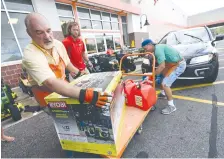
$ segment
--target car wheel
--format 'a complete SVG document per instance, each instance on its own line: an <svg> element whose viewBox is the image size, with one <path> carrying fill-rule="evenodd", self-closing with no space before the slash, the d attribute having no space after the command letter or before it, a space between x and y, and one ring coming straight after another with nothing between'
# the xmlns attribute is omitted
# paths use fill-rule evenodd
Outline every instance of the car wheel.
<svg viewBox="0 0 224 159"><path fill-rule="evenodd" d="M131 71L135 71L136 69L136 65L134 64L132 64L130 68Z"/></svg>
<svg viewBox="0 0 224 159"><path fill-rule="evenodd" d="M17 106L10 104L8 107L9 109L13 120L16 121L20 120L22 118L21 115L21 114Z"/></svg>
<svg viewBox="0 0 224 159"><path fill-rule="evenodd" d="M216 81L218 74L219 68L219 64L217 61L217 64L212 74L206 78L204 80L203 78L203 83L211 83L215 81Z"/></svg>

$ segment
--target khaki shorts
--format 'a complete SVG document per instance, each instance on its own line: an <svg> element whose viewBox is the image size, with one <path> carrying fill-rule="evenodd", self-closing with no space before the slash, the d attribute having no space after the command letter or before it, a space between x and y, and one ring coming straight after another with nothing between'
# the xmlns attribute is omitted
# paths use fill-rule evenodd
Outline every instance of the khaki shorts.
<svg viewBox="0 0 224 159"><path fill-rule="evenodd" d="M162 84L168 87L171 87L174 81L185 71L186 67L186 61L184 60L180 62L178 67L167 77L164 78L162 82Z"/></svg>

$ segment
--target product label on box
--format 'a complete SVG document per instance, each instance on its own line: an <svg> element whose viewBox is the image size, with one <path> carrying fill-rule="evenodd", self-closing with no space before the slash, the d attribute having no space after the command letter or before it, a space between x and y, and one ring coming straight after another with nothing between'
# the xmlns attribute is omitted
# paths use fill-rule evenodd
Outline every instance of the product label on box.
<svg viewBox="0 0 224 159"><path fill-rule="evenodd" d="M78 142L95 143L106 144L114 144L114 139L111 120L110 115L110 107L103 108L99 108L93 105L87 104L68 104L61 102L49 102L49 106L51 110L52 116L54 118L55 124L56 129L60 140L68 140Z"/></svg>

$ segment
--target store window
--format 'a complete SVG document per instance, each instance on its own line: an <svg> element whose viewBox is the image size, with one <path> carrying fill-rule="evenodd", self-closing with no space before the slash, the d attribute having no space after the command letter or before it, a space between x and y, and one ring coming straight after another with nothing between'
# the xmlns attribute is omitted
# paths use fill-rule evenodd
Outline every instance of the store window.
<svg viewBox="0 0 224 159"><path fill-rule="evenodd" d="M108 13L102 12L102 20L106 21L110 21L110 14Z"/></svg>
<svg viewBox="0 0 224 159"><path fill-rule="evenodd" d="M121 49L121 41L120 37L115 37L114 39L115 47L116 51L117 50Z"/></svg>
<svg viewBox="0 0 224 159"><path fill-rule="evenodd" d="M92 21L93 29L98 29L102 30L103 29L102 24L102 22L100 21Z"/></svg>
<svg viewBox="0 0 224 159"><path fill-rule="evenodd" d="M111 23L109 22L103 22L103 29L106 30L111 30Z"/></svg>
<svg viewBox="0 0 224 159"><path fill-rule="evenodd" d="M1 62L7 62L21 60L22 56L22 50L31 42L31 38L28 36L24 22L24 20L28 13L33 12L35 12L34 11L31 0L16 0L18 1L12 0L1 0L2 8L1 12L2 16L1 23L2 23L1 28L1 33L2 31L1 38ZM3 3L5 3L6 8L3 7ZM8 13L8 17L7 15L6 13Z"/></svg>
<svg viewBox="0 0 224 159"><path fill-rule="evenodd" d="M83 29L90 29L107 30L119 30L119 26L118 15L114 14L106 13L107 12L102 12L94 10L83 8L78 7L77 9L79 18L80 20L82 30Z"/></svg>
<svg viewBox="0 0 224 159"><path fill-rule="evenodd" d="M104 52L106 50L105 47L104 40L103 36L99 36L97 37L96 38L97 46L98 52Z"/></svg>
<svg viewBox="0 0 224 159"><path fill-rule="evenodd" d="M112 14L111 15L111 21L114 22L118 22L118 15Z"/></svg>
<svg viewBox="0 0 224 159"><path fill-rule="evenodd" d="M100 11L97 11L91 10L91 19L96 20L101 20L101 15Z"/></svg>
<svg viewBox="0 0 224 159"><path fill-rule="evenodd" d="M1 9L5 9L4 8L2 1L1 2Z"/></svg>
<svg viewBox="0 0 224 159"><path fill-rule="evenodd" d="M21 58L22 57L14 35L12 31L12 29L9 23L7 22L9 22L5 12L1 12L1 62L7 62L11 61L20 60Z"/></svg>
<svg viewBox="0 0 224 159"><path fill-rule="evenodd" d="M57 11L59 16L73 17L73 13L72 6L70 5L57 3L56 4Z"/></svg>
<svg viewBox="0 0 224 159"><path fill-rule="evenodd" d="M92 28L91 21L90 20L86 20L82 19L83 20L80 20L81 25L81 29L91 29Z"/></svg>
<svg viewBox="0 0 224 159"><path fill-rule="evenodd" d="M129 46L130 45L129 40L128 32L127 23L127 17L126 16L122 16L121 19L122 19L122 23L123 35L124 44Z"/></svg>
<svg viewBox="0 0 224 159"><path fill-rule="evenodd" d="M73 10L72 6L68 4L56 3L56 6L57 10L61 25L62 31L65 37L66 37L68 33L67 32L67 26L68 22L73 22L75 20L74 17Z"/></svg>
<svg viewBox="0 0 224 159"><path fill-rule="evenodd" d="M13 10L22 11L33 12L34 10L32 5L32 1L30 0L4 0L5 3L8 10Z"/></svg>
<svg viewBox="0 0 224 159"><path fill-rule="evenodd" d="M114 50L114 47L113 36L108 36L107 35L106 40L107 49L111 49Z"/></svg>
<svg viewBox="0 0 224 159"><path fill-rule="evenodd" d="M96 46L95 39L93 38L86 38L85 41L86 47L88 54L96 53L97 51L96 50Z"/></svg>
<svg viewBox="0 0 224 159"><path fill-rule="evenodd" d="M119 30L119 23L111 23L112 25L112 30Z"/></svg>
<svg viewBox="0 0 224 159"><path fill-rule="evenodd" d="M77 8L79 18L82 19L90 19L90 14L89 9L81 8Z"/></svg>
<svg viewBox="0 0 224 159"><path fill-rule="evenodd" d="M27 15L28 14L20 13L10 13L9 12L10 20L13 26L16 33L16 35L22 49L23 50L27 45L28 44L32 41L31 40L28 34L27 35L25 24L24 26L24 21Z"/></svg>
<svg viewBox="0 0 224 159"><path fill-rule="evenodd" d="M116 50L120 50L121 48L121 38L119 33L112 33L108 34L100 33L83 33L82 36L84 37L84 41L86 48L86 49L89 54L94 53L101 53L107 51L109 49Z"/></svg>

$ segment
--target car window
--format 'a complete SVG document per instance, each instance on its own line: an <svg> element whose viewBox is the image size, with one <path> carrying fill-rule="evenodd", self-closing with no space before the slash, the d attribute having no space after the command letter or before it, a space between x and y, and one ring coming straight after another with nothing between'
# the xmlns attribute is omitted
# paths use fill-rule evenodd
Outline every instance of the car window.
<svg viewBox="0 0 224 159"><path fill-rule="evenodd" d="M210 41L210 39L207 30L204 28L193 28L195 29L190 29L178 31L169 33L166 38L165 38L159 43L164 44L164 41L166 41L165 45L166 44L173 45L185 44L189 44L201 42L201 41L206 42Z"/></svg>
<svg viewBox="0 0 224 159"><path fill-rule="evenodd" d="M160 43L161 44L166 44L167 42L167 36L161 40Z"/></svg>

